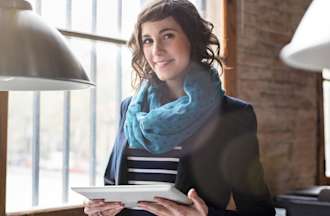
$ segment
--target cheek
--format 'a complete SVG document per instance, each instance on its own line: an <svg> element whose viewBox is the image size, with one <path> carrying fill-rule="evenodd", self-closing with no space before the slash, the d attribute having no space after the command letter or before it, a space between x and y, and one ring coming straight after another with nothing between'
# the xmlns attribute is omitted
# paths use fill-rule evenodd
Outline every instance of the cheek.
<svg viewBox="0 0 330 216"><path fill-rule="evenodd" d="M190 44L186 42L187 43L180 42L182 43L177 43L175 46L177 55L181 57L179 58L183 61L188 61L188 62L190 61L191 51Z"/></svg>

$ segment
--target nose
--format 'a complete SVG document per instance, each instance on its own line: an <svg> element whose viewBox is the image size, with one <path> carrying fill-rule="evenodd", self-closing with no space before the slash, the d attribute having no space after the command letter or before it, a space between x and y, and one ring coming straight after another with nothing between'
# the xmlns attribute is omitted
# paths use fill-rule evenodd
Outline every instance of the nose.
<svg viewBox="0 0 330 216"><path fill-rule="evenodd" d="M156 40L153 45L152 51L153 55L159 55L163 53L164 52L164 48L163 44L160 40Z"/></svg>

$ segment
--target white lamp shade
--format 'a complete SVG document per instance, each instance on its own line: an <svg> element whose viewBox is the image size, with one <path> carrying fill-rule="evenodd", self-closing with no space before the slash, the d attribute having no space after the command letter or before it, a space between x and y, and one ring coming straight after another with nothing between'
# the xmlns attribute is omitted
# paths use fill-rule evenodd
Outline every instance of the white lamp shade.
<svg viewBox="0 0 330 216"><path fill-rule="evenodd" d="M65 39L56 29L49 26L37 15L32 12L30 4L23 0L9 0L7 1L0 1L0 90L4 91L13 90L68 90L79 89L93 86L81 65L67 46Z"/></svg>
<svg viewBox="0 0 330 216"><path fill-rule="evenodd" d="M312 71L316 71L321 72L323 68L330 68L330 0L314 0L309 7L307 11L301 21L290 43L283 48L280 55L283 61L289 65L296 68L304 69Z"/></svg>

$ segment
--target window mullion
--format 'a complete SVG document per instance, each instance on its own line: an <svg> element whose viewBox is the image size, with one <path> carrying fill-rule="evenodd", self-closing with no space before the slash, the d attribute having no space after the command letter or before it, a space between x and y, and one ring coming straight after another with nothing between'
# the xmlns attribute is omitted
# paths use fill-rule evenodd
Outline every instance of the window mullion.
<svg viewBox="0 0 330 216"><path fill-rule="evenodd" d="M72 31L70 30L58 28L57 30L63 35L65 36L79 38L91 40L103 42L117 44L125 45L127 44L127 40L120 38L110 37L97 35L97 34L88 33L84 33L76 31Z"/></svg>
<svg viewBox="0 0 330 216"><path fill-rule="evenodd" d="M96 132L96 125L97 115L96 111L97 101L97 91L96 93L97 88L96 87L90 89L91 100L90 101L90 150L91 154L90 163L90 175L89 173L90 182L89 180L90 185L95 185L96 183L96 171L97 166L96 155L96 145L97 141ZM96 71L97 73L97 66L96 45L96 41L92 42L91 53L91 77L92 81L96 84L97 76ZM96 28L97 24L97 0L93 0L92 3L92 32L95 34L97 30Z"/></svg>
<svg viewBox="0 0 330 216"><path fill-rule="evenodd" d="M35 91L33 97L33 117L32 138L32 206L37 206L39 203L39 182L40 160L40 91Z"/></svg>
<svg viewBox="0 0 330 216"><path fill-rule="evenodd" d="M63 110L63 148L62 177L62 200L64 203L68 202L69 190L69 179L70 157L70 139L71 117L71 93L70 91L66 91L63 93L64 95ZM72 22L72 0L67 0L66 3L66 27L71 30Z"/></svg>
<svg viewBox="0 0 330 216"><path fill-rule="evenodd" d="M97 100L96 93L96 88L92 88L91 90L90 88L90 93L91 97L90 102L90 143L91 150L90 148L91 155L90 166L90 185L95 185L96 183L96 168L97 164L96 159L96 119L97 118L96 109ZM95 45L94 41L92 45L91 66L91 78L96 85L96 60Z"/></svg>
<svg viewBox="0 0 330 216"><path fill-rule="evenodd" d="M63 110L64 108L63 117L63 154L62 175L62 200L64 203L68 202L68 198L69 178L70 156L70 131L71 121L70 123L71 115L71 95L70 91L66 91L65 93L64 91L64 99Z"/></svg>
<svg viewBox="0 0 330 216"><path fill-rule="evenodd" d="M33 94L33 110L32 143L32 206L37 206L39 203L39 189L40 157L40 99L41 95L39 91L35 91ZM35 4L36 6L36 13L40 15L41 17L42 11L42 0L36 0Z"/></svg>
<svg viewBox="0 0 330 216"><path fill-rule="evenodd" d="M116 69L117 67L116 74L116 91L115 100L115 107L116 113L119 113L120 106L122 98L122 63L121 65L122 59L122 53L120 45L117 46L116 63ZM122 6L122 0L117 0L118 19L117 28L120 36L121 34L122 36ZM119 115L115 120L115 124L117 127L119 120Z"/></svg>

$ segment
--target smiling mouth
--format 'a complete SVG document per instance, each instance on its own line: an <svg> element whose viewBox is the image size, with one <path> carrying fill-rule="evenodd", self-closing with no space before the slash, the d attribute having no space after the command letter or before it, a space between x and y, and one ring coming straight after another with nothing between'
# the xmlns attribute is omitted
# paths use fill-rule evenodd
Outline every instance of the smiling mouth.
<svg viewBox="0 0 330 216"><path fill-rule="evenodd" d="M159 67L163 67L174 61L173 59L164 61L155 62L155 65Z"/></svg>

